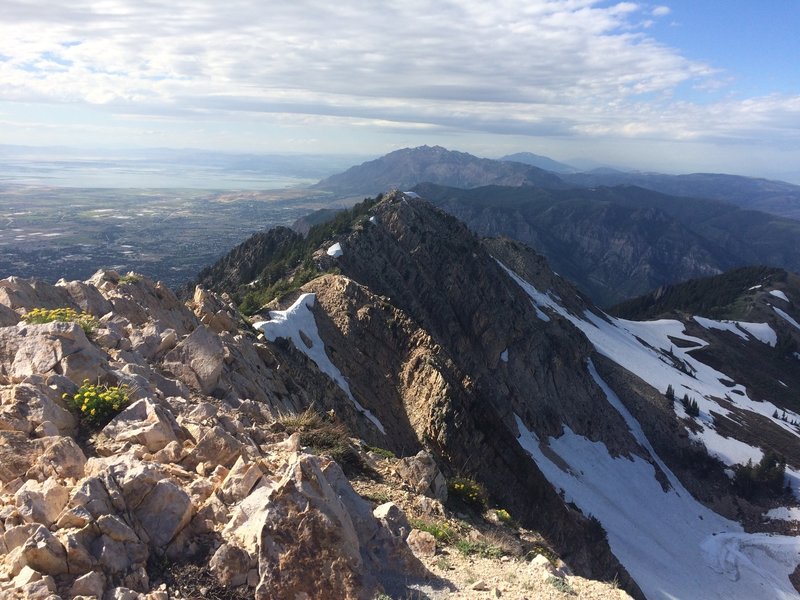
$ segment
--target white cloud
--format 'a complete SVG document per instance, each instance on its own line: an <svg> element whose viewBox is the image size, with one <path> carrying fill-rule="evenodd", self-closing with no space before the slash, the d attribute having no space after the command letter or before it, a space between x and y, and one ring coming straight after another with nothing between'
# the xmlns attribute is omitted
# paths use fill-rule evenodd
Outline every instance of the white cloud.
<svg viewBox="0 0 800 600"><path fill-rule="evenodd" d="M66 5L26 0L5 0L0 31L0 102L32 102L95 106L104 113L168 117L171 121L272 119L306 126L311 118L353 127L424 132L434 130L530 135L660 139L739 139L781 129L786 119L797 119L797 99L774 96L718 103L678 101L683 87L714 95L722 79L710 65L691 60L647 35L643 22L670 13L666 5L647 9L631 2L601 3L595 0L455 0L432 3L420 0L374 2L363 0L270 2L199 0L175 0L169 4L152 0L74 0ZM778 133L785 137L798 136L796 129Z"/></svg>

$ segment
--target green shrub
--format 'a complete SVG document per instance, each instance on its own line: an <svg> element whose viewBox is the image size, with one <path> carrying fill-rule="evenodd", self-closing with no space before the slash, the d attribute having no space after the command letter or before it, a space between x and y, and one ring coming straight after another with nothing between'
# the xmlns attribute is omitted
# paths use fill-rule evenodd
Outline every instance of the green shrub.
<svg viewBox="0 0 800 600"><path fill-rule="evenodd" d="M463 539L456 542L455 546L463 555L468 556L476 555L485 558L500 558L506 553L501 547L482 541L474 541Z"/></svg>
<svg viewBox="0 0 800 600"><path fill-rule="evenodd" d="M412 527L424 531L433 535L437 542L444 544L449 544L453 542L457 536L457 533L454 528L445 522L415 520L411 520Z"/></svg>
<svg viewBox="0 0 800 600"><path fill-rule="evenodd" d="M557 590L565 594L572 595L576 595L575 591L566 580L558 577L553 576L549 576L546 580L546 582L553 586Z"/></svg>
<svg viewBox="0 0 800 600"><path fill-rule="evenodd" d="M39 308L33 309L22 316L22 320L26 323L33 324L41 324L53 322L74 322L81 326L81 327L87 335L96 329L99 325L99 321L88 313L80 312L67 307L53 309Z"/></svg>
<svg viewBox="0 0 800 600"><path fill-rule="evenodd" d="M503 523L507 525L514 526L515 522L508 511L504 509L496 509L494 512L498 519Z"/></svg>
<svg viewBox="0 0 800 600"><path fill-rule="evenodd" d="M450 480L448 484L448 492L451 498L455 498L470 507L480 511L485 510L488 504L487 494L483 486L471 478L463 477L457 477Z"/></svg>
<svg viewBox="0 0 800 600"><path fill-rule="evenodd" d="M71 398L69 394L64 394L63 398L68 401L79 414L82 421L93 427L99 427L106 424L128 404L129 398L129 389L127 385L117 386L108 386L90 383L89 379L85 379L79 389Z"/></svg>
<svg viewBox="0 0 800 600"><path fill-rule="evenodd" d="M384 458L390 459L396 458L396 455L391 451L387 449L382 448L373 446L366 446L366 451L374 453Z"/></svg>
<svg viewBox="0 0 800 600"><path fill-rule="evenodd" d="M134 273L128 273L127 275L121 276L118 283L121 284L132 284L138 282L142 280L142 276Z"/></svg>
<svg viewBox="0 0 800 600"><path fill-rule="evenodd" d="M750 459L747 464L737 468L734 482L734 486L739 494L746 498L750 498L757 495L762 494L777 496L784 492L786 460L772 451L767 451L757 465L753 465Z"/></svg>

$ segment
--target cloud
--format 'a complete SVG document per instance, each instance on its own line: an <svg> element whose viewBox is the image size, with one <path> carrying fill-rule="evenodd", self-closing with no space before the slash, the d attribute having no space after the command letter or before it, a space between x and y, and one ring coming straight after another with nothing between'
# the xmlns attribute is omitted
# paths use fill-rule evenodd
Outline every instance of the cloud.
<svg viewBox="0 0 800 600"><path fill-rule="evenodd" d="M89 106L108 114L162 117L172 122L258 118L265 115L306 125L310 117L347 124L405 131L454 130L501 134L676 139L737 139L780 128L784 118L796 119L796 99L777 97L720 102L688 103L679 98L684 87L712 95L723 82L713 66L689 59L646 34L646 19L669 14L666 5L648 9L631 2L606 3L593 0L455 0L432 3L427 1L309 0L263 3L241 0L174 0L168 4L155 0L75 0L63 4L24 0L5 0L0 33L0 101Z"/></svg>

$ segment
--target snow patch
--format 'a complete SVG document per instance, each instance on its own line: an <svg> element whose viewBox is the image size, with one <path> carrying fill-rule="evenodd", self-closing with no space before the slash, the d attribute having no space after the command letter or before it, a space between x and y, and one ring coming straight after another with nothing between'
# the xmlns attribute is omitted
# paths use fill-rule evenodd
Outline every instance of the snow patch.
<svg viewBox="0 0 800 600"><path fill-rule="evenodd" d="M416 193L411 191L407 191L402 194L408 198L414 199L418 199L421 197Z"/></svg>
<svg viewBox="0 0 800 600"><path fill-rule="evenodd" d="M749 288L748 287L748 291L751 291L756 290L762 288L762 285L760 284L758 285L753 286Z"/></svg>
<svg viewBox="0 0 800 600"><path fill-rule="evenodd" d="M343 251L340 243L336 242L327 249L327 254L334 258L338 258L343 255Z"/></svg>
<svg viewBox="0 0 800 600"><path fill-rule="evenodd" d="M706 329L713 329L727 331L733 333L743 339L748 340L747 335L736 326L735 322L731 321L719 321L697 316L693 316L693 320Z"/></svg>
<svg viewBox="0 0 800 600"><path fill-rule="evenodd" d="M788 297L786 295L783 291L777 290L773 290L769 292L769 294L785 301L788 303L789 301Z"/></svg>
<svg viewBox="0 0 800 600"><path fill-rule="evenodd" d="M799 330L800 330L800 324L793 318L784 311L772 305L773 310L785 320Z"/></svg>
<svg viewBox="0 0 800 600"><path fill-rule="evenodd" d="M518 442L529 453L548 480L564 492L565 500L576 503L584 514L595 516L607 531L610 547L650 600L673 600L677 598L734 599L770 598L783 599L796 598L797 594L787 577L799 562L800 538L744 533L739 525L716 514L695 500L680 484L666 493L656 479L654 466L638 456L613 458L603 443L590 441L565 427L562 435L542 443L515 414L519 434ZM553 452L569 466L565 470L546 457ZM669 481L678 481L669 472Z"/></svg>
<svg viewBox="0 0 800 600"><path fill-rule="evenodd" d="M500 262L494 259L531 298L537 316L541 321L550 322L550 317L540 309L540 306L552 307L555 306L562 310L560 306L554 303L548 295L540 292L534 287Z"/></svg>
<svg viewBox="0 0 800 600"><path fill-rule="evenodd" d="M757 340L761 342L774 347L777 342L777 335L773 329L766 323L756 323L724 320L720 321L697 316L693 316L693 320L706 329L712 329L728 331L743 339L748 339L748 334Z"/></svg>
<svg viewBox="0 0 800 600"><path fill-rule="evenodd" d="M761 323L737 322L738 326L746 331L753 337L759 341L770 346L775 347L777 343L777 334L767 323Z"/></svg>
<svg viewBox="0 0 800 600"><path fill-rule="evenodd" d="M370 223L375 225L378 224L377 218L373 215L374 216L370 216L369 221Z"/></svg>
<svg viewBox="0 0 800 600"><path fill-rule="evenodd" d="M779 507L768 511L765 515L768 518L773 520L796 521L800 521L800 507Z"/></svg>
<svg viewBox="0 0 800 600"><path fill-rule="evenodd" d="M507 363L508 361L508 348L507 348L501 353L500 358L502 361Z"/></svg>
<svg viewBox="0 0 800 600"><path fill-rule="evenodd" d="M378 419L368 410L363 407L353 396L348 383L339 370L330 360L324 349L324 343L319 334L315 319L311 310L315 302L315 293L304 293L287 309L283 311L270 311L268 321L260 321L253 324L254 328L263 332L266 339L272 342L279 338L290 339L296 348L301 351L316 364L318 368L335 382L346 394L360 412L375 425L380 432L385 434L385 429Z"/></svg>
<svg viewBox="0 0 800 600"><path fill-rule="evenodd" d="M580 317L571 313L558 304L550 295L542 293L508 269L498 261L536 304L547 308L567 319L584 333L597 351L639 377L663 393L672 385L677 399L687 394L697 402L701 415L694 423L702 429L691 436L704 443L709 454L719 457L729 465L744 464L751 458L758 460L761 456L761 450L718 434L715 429L712 411L723 416L731 414L723 399L741 409L762 415L799 438L797 429L787 422L771 417L778 407L769 401L755 401L747 396L747 390L743 385L733 382L731 378L693 357L688 351L706 346L708 342L685 333L684 325L680 321L666 319L642 322L624 320L607 316L602 317L588 310ZM686 416L680 403L676 401L675 410L679 416ZM676 347L674 340L687 342L686 347ZM790 421L800 418L797 414L788 415ZM744 331L737 329L737 335L746 336ZM766 337L766 331L759 331L759 335ZM724 327L737 328L734 323Z"/></svg>

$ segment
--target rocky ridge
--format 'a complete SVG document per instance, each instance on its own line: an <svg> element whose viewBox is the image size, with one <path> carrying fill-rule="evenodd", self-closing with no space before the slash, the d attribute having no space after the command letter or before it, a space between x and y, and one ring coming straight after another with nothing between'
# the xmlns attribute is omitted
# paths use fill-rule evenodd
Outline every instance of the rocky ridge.
<svg viewBox="0 0 800 600"><path fill-rule="evenodd" d="M311 405L335 411L330 419L358 424L372 440L380 435L359 415L342 391L292 346L260 340L226 300L199 288L186 307L164 286L140 276L103 271L86 282L60 282L55 286L12 278L0 281L0 339L0 525L0 595L5 598L95 598L160 600L170 598L372 598L383 592L395 597L483 597L487 593L524 595L543 586L542 594L558 592L546 579L564 581L565 573L584 597L625 597L624 593L595 585L542 563L517 581L477 582L466 576L451 584L450 567L436 565L429 534L412 528L395 503L367 501L357 493L340 465L327 457L310 454L301 429L292 432L291 420ZM390 490L409 515L453 520L479 540L482 533L454 517L440 502L448 493L438 466L414 436L396 438L394 447L409 446L403 460L370 452L362 442L347 440L359 466L374 477L353 480L364 496L377 486ZM83 380L130 388L130 404L99 430L88 426L66 402ZM21 318L33 309L69 307L95 316L98 325L88 333L74 322L28 324ZM360 300L350 281L320 282L320 303ZM519 561L525 558L524 530L505 527ZM413 362L432 341L416 337L407 360ZM436 387L424 370L410 392Z"/></svg>

